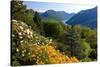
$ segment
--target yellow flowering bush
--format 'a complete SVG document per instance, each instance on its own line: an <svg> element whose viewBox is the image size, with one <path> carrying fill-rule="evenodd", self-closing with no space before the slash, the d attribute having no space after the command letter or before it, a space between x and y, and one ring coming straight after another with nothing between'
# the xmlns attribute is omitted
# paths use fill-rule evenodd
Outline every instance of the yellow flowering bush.
<svg viewBox="0 0 100 67"><path fill-rule="evenodd" d="M73 57L69 58L68 56L63 55L60 51L55 49L53 46L47 45L35 45L31 47L32 51L32 52L29 58L30 58L31 64L33 60L34 61L33 64L55 64L64 63L68 63L79 62L79 60L77 58Z"/></svg>

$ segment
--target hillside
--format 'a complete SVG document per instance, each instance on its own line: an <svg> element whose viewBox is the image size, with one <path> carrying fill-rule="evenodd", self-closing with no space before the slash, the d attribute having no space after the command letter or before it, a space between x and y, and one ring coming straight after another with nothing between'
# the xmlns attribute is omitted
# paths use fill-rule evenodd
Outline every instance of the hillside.
<svg viewBox="0 0 100 67"><path fill-rule="evenodd" d="M67 20L73 16L75 14L73 13L70 14L63 11L59 11L49 10L43 13L40 13L40 17L43 19L49 20L47 19L52 19L60 21Z"/></svg>
<svg viewBox="0 0 100 67"><path fill-rule="evenodd" d="M97 26L97 18L96 20L97 16L97 7L94 8L86 10L83 10L79 12L66 22L67 24L72 25L80 25L87 26L91 28L96 28Z"/></svg>

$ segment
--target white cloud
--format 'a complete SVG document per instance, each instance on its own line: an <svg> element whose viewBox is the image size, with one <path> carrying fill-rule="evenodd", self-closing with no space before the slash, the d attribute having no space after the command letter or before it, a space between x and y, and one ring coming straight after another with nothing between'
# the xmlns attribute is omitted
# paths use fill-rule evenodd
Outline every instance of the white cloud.
<svg viewBox="0 0 100 67"><path fill-rule="evenodd" d="M42 9L34 9L34 11L43 12L47 11L48 10Z"/></svg>

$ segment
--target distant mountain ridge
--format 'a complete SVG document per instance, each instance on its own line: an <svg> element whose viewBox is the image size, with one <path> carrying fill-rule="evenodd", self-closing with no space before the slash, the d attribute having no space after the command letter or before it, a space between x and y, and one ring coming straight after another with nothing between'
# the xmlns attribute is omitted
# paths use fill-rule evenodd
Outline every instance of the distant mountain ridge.
<svg viewBox="0 0 100 67"><path fill-rule="evenodd" d="M72 17L75 13L69 13L71 14L64 12L66 11L56 11L52 10L49 10L45 11L45 12L40 14L40 16L42 19L46 19L46 20L50 19L59 20L60 21L67 20Z"/></svg>
<svg viewBox="0 0 100 67"><path fill-rule="evenodd" d="M67 21L66 22L67 24L72 25L78 25L87 26L91 28L97 28L97 7L94 8L85 10L83 10L81 11L76 14Z"/></svg>

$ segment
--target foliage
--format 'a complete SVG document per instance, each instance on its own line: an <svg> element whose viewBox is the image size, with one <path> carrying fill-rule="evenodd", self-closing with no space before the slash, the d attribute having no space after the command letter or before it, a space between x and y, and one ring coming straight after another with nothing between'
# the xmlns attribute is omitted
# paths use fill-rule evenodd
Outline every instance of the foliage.
<svg viewBox="0 0 100 67"><path fill-rule="evenodd" d="M44 28L45 36L50 37L56 38L60 36L63 31L63 29L61 25L60 26L59 22L52 20L47 20L49 21L45 21L44 24Z"/></svg>
<svg viewBox="0 0 100 67"><path fill-rule="evenodd" d="M90 32L92 33L86 37L88 43L89 41L91 48L97 48L97 34L93 31L94 32Z"/></svg>
<svg viewBox="0 0 100 67"><path fill-rule="evenodd" d="M37 29L38 31L38 29L35 23L34 22L33 18L35 13L32 9L27 9L26 5L23 4L23 1L20 1L14 0L12 1L11 2L11 15L12 13L11 19L16 19L16 20L25 22L27 25L31 26L32 29L36 31Z"/></svg>
<svg viewBox="0 0 100 67"><path fill-rule="evenodd" d="M28 56L31 54L29 52L31 51L30 46L31 48L32 44L37 45L42 44L40 45L48 44L52 43L52 39L49 39L42 36L38 34L37 34L33 31L32 30L28 25L21 21L13 20L12 20L11 24L12 22L12 65L17 65L15 64L22 65L30 64L28 61Z"/></svg>
<svg viewBox="0 0 100 67"><path fill-rule="evenodd" d="M92 59L87 57L81 60L83 62L88 62L92 61Z"/></svg>
<svg viewBox="0 0 100 67"><path fill-rule="evenodd" d="M97 49L92 49L91 54L90 52L89 58L97 60Z"/></svg>
<svg viewBox="0 0 100 67"><path fill-rule="evenodd" d="M67 20L71 18L74 14L75 13L71 13L69 14L63 11L58 11L50 10L45 11L47 12L40 13L40 17L44 20L48 20L51 19L59 21Z"/></svg>
<svg viewBox="0 0 100 67"><path fill-rule="evenodd" d="M58 42L59 42L59 41L63 43L61 46L59 45L57 46L60 46L59 50L66 52L66 51L71 53L69 53L69 55L68 54L67 52L68 57L69 56L76 56L77 58L81 59L89 56L89 55L91 51L90 43L88 41L87 43L86 37L91 34L84 34L87 33L87 32L82 31L83 28L79 26L73 26L71 27L67 27L66 32L62 35L64 36L61 36ZM84 39L82 36L82 32L84 35ZM90 29L89 30L90 32Z"/></svg>
<svg viewBox="0 0 100 67"><path fill-rule="evenodd" d="M32 42L32 40L33 36L32 38L33 33L29 26L27 26L24 22L13 20L12 20L11 24L12 22L12 65L16 65L15 62L17 63L17 61L20 66L20 64L23 65L26 63L28 55L28 53L30 50L29 46L31 45L27 45Z"/></svg>
<svg viewBox="0 0 100 67"><path fill-rule="evenodd" d="M25 16L26 18L25 14L26 10L26 6L22 4L24 3L21 1L17 1L13 0L12 2L11 0L12 9L11 7L12 11L11 9L12 17L12 19L21 20L21 21L25 21Z"/></svg>
<svg viewBox="0 0 100 67"><path fill-rule="evenodd" d="M85 40L90 43L91 48L97 48L97 35L96 30L93 30L87 27L84 27L81 29L82 33L81 31L81 36L83 39L87 39Z"/></svg>
<svg viewBox="0 0 100 67"><path fill-rule="evenodd" d="M79 44L81 36L80 38L80 30L72 26L67 32L66 37L65 35L65 39L68 45L70 45L71 50L70 48L71 53L71 57L72 56L76 55L74 54L75 52L74 53L75 46Z"/></svg>
<svg viewBox="0 0 100 67"><path fill-rule="evenodd" d="M91 47L90 47L89 43L88 43L84 40L80 40L80 43L78 44L74 47L74 52L76 53L74 53L77 58L81 59L85 58L89 56L91 51Z"/></svg>
<svg viewBox="0 0 100 67"><path fill-rule="evenodd" d="M92 49L91 54L90 52L89 58L91 58L93 60L97 59L97 35L96 30L91 29L86 27L83 27L82 30L81 35L83 39L87 39L86 40L90 45L90 46Z"/></svg>
<svg viewBox="0 0 100 67"><path fill-rule="evenodd" d="M36 23L36 25L38 29L39 30L34 30L37 31L39 34L44 35L44 29L43 31L44 27L43 29L43 24L40 17L39 18L39 13L37 12L36 11L33 18L35 25Z"/></svg>
<svg viewBox="0 0 100 67"><path fill-rule="evenodd" d="M55 50L55 48L49 45L45 45L37 46L39 45L34 45L32 48L32 54L31 52L32 55L30 57L31 63L38 64L55 64L62 63L66 63L79 62L79 60L77 58L73 57L70 58L64 55L60 52L58 51L60 50Z"/></svg>

